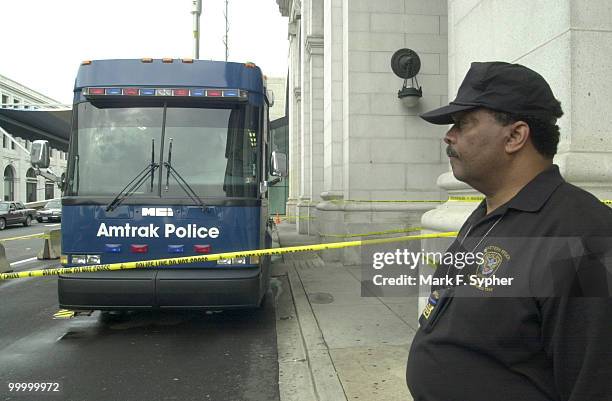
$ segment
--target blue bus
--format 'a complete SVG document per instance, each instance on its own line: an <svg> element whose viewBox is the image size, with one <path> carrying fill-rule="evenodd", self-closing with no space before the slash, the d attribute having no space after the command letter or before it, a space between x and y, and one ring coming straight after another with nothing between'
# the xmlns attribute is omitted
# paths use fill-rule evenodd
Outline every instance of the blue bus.
<svg viewBox="0 0 612 401"><path fill-rule="evenodd" d="M271 224L268 214L267 189L287 174L286 155L270 150L268 110L272 103L260 68L253 64L184 59L127 59L83 61L76 78L67 171L62 181L62 266L69 267L157 259L266 248L271 247ZM58 277L59 307L74 310L117 310L161 308L227 308L260 306L269 286L270 257L247 257L163 267L71 274ZM43 141L32 152L33 166L44 167L48 162L48 144Z"/></svg>

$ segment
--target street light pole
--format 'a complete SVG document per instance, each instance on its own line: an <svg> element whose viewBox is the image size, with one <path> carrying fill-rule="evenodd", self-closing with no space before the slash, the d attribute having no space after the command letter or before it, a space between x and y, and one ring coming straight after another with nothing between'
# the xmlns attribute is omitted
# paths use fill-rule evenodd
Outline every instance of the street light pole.
<svg viewBox="0 0 612 401"><path fill-rule="evenodd" d="M192 0L192 7L193 23L194 45L194 59L199 59L199 51L200 29L200 18L202 7L201 0Z"/></svg>

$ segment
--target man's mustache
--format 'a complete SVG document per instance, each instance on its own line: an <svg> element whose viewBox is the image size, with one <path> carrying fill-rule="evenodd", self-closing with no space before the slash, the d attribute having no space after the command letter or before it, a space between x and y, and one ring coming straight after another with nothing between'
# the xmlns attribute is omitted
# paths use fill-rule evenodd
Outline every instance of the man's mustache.
<svg viewBox="0 0 612 401"><path fill-rule="evenodd" d="M458 158L459 156L453 148L449 145L446 149L446 153L448 157L453 157Z"/></svg>

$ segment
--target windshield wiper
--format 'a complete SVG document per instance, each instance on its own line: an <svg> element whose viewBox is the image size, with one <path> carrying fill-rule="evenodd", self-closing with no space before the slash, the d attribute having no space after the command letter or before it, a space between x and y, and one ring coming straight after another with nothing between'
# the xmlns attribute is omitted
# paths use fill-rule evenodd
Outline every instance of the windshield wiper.
<svg viewBox="0 0 612 401"><path fill-rule="evenodd" d="M80 159L78 153L75 157L75 161L76 165L75 167L76 173L76 194L78 194L79 190L80 181L79 168L79 161Z"/></svg>
<svg viewBox="0 0 612 401"><path fill-rule="evenodd" d="M175 169L171 166L172 151L172 147L173 139L169 137L168 161L164 163L165 168L166 166L167 171L165 191L169 191L169 178L171 174L174 177L182 190L187 194L194 203L197 203L203 210L205 207L203 201Z"/></svg>
<svg viewBox="0 0 612 401"><path fill-rule="evenodd" d="M149 176L151 176L151 193L153 189L154 172L159 167L159 163L155 163L154 154L154 139L152 139L152 143L151 162L126 185L106 208L106 212L112 211L122 203L127 198L131 196L136 192Z"/></svg>

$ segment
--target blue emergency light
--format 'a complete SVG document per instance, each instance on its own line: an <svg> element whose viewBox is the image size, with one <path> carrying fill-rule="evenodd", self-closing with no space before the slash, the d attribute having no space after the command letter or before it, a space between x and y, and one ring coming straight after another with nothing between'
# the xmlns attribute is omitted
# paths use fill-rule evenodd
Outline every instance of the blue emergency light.
<svg viewBox="0 0 612 401"><path fill-rule="evenodd" d="M184 245L168 245L168 253L184 253Z"/></svg>
<svg viewBox="0 0 612 401"><path fill-rule="evenodd" d="M121 253L121 244L105 244L105 252L110 253Z"/></svg>

